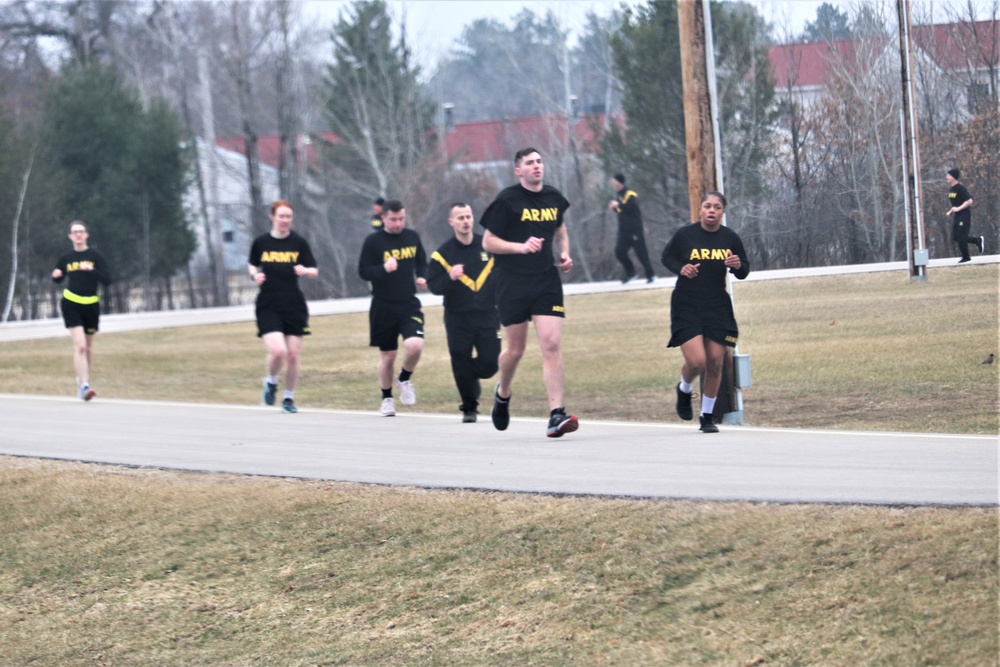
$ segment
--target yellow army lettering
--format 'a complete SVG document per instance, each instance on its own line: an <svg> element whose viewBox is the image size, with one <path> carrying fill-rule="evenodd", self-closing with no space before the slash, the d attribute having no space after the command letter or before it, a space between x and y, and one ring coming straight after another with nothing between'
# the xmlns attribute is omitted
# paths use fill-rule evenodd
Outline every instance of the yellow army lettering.
<svg viewBox="0 0 1000 667"><path fill-rule="evenodd" d="M694 248L691 252L689 260L725 260L730 253L730 250L726 249L712 249L704 248L700 249Z"/></svg>
<svg viewBox="0 0 1000 667"><path fill-rule="evenodd" d="M560 306L556 305L552 307L553 312L560 312L564 314L565 310L564 306Z"/></svg>
<svg viewBox="0 0 1000 667"><path fill-rule="evenodd" d="M384 261L387 261L391 257L397 260L408 259L416 257L417 251L416 245L384 252Z"/></svg>
<svg viewBox="0 0 1000 667"><path fill-rule="evenodd" d="M261 262L276 263L297 263L299 252L295 251L266 251L262 253Z"/></svg>
<svg viewBox="0 0 1000 667"><path fill-rule="evenodd" d="M522 212L521 221L532 221L537 222L556 221L558 217L558 209L554 207L538 209L531 209L525 208Z"/></svg>
<svg viewBox="0 0 1000 667"><path fill-rule="evenodd" d="M67 270L68 272L88 269L93 271L94 267L93 262L89 261L78 261L78 262L67 263Z"/></svg>

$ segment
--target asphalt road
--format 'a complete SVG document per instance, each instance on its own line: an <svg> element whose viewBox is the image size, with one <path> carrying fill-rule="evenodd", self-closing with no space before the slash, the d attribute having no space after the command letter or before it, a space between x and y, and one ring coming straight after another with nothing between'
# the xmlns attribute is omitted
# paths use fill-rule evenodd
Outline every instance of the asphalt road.
<svg viewBox="0 0 1000 667"><path fill-rule="evenodd" d="M407 412L387 420L376 413L305 409L297 415L283 415L276 408L116 400L100 397L89 404L69 397L0 395L8 409L0 423L0 454L164 468L444 488L684 499L921 505L998 505L998 438L988 436L769 429L722 425L720 434L702 435L694 425L594 422L582 416L581 430L557 440L544 437L544 421L514 418L507 432L495 432L487 417L476 424L462 425L456 416ZM253 320L253 306L102 316L102 332L109 332ZM67 335L60 319L0 324L0 342ZM836 273L906 270L905 263L755 272L750 279L765 280ZM639 280L623 287L616 282L565 285L567 294L671 288L674 279L663 277L650 286ZM310 302L313 316L368 310L368 298ZM974 257L973 264L999 262L1000 256ZM422 295L425 305L440 304L439 296ZM931 267L953 264L953 260L932 260Z"/></svg>
<svg viewBox="0 0 1000 667"><path fill-rule="evenodd" d="M542 419L513 419L509 430L498 433L486 418L475 424L462 424L456 415L403 413L389 419L372 412L305 410L296 415L283 415L278 408L102 399L87 403L68 397L0 395L7 409L0 425L0 454L176 469L443 488L683 499L908 505L998 505L997 438L981 436L816 431L722 426L720 434L704 435L691 425L596 422L582 418L580 430L559 439L546 438Z"/></svg>

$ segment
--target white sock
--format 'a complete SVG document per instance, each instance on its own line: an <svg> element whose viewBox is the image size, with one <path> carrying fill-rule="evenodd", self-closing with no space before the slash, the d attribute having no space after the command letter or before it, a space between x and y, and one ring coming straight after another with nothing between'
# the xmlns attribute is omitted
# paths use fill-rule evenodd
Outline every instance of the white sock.
<svg viewBox="0 0 1000 667"><path fill-rule="evenodd" d="M693 391L693 384L685 381L682 376L680 381L679 388L683 393L691 394Z"/></svg>
<svg viewBox="0 0 1000 667"><path fill-rule="evenodd" d="M702 395L702 403L701 414L711 414L714 410L714 406L716 401L716 397L709 397Z"/></svg>
<svg viewBox="0 0 1000 667"><path fill-rule="evenodd" d="M267 375L265 379L266 382L270 384L277 385L277 378L271 375Z"/></svg>
<svg viewBox="0 0 1000 667"><path fill-rule="evenodd" d="M286 389L285 391L284 389L284 398L287 399L293 399L294 397L294 392L295 391Z"/></svg>

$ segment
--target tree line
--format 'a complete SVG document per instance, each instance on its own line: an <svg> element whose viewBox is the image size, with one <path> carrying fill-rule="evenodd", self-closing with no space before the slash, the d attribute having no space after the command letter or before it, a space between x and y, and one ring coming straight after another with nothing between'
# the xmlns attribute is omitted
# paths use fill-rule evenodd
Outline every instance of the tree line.
<svg viewBox="0 0 1000 667"><path fill-rule="evenodd" d="M354 270L375 196L400 198L428 247L447 239L446 211L453 201L467 201L479 214L500 188L513 180L510 163L470 169L441 146L455 123L539 116L549 181L568 194L576 281L618 278L613 252L616 220L607 209L610 173L624 172L639 195L653 254L689 216L676 0L655 0L588 15L581 33L572 36L555 15L524 9L509 22L480 18L467 26L449 52L427 73L418 62L404 23L383 0L358 0L343 7L334 21L318 23L299 2L183 2L167 0L11 0L0 9L0 142L6 158L0 165L0 294L5 294L4 319L43 314L51 262L66 246L69 220L82 219L91 226L91 242L109 257L118 281L111 291L111 310L239 303L253 295L226 267L226 219L247 238L266 230L269 198L288 198L296 207L296 228L311 239L324 272L308 288L312 299L362 295L367 289ZM741 233L756 268L892 261L906 258L895 2L866 1L849 14L825 3L801 35L768 21L748 2L711 2L728 223ZM1000 106L997 99L999 0L947 8L955 42L922 49L914 64L927 242L933 258L952 255L942 173L958 165L976 202L972 223L995 249L1000 231ZM825 43L826 91L812 102L787 93L768 61L772 44ZM218 172L206 169L205 155L218 138L237 138L243 155L236 169L241 195L230 201L218 193ZM916 24L931 24L931 16L915 15ZM512 136L506 161L520 145Z"/></svg>

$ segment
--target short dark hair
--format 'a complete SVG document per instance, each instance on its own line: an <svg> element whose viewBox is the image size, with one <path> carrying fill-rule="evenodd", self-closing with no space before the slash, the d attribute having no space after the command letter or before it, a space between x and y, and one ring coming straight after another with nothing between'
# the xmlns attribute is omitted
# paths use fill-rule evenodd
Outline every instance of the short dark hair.
<svg viewBox="0 0 1000 667"><path fill-rule="evenodd" d="M373 204L381 206L385 204L385 199L382 197L377 197L373 202Z"/></svg>
<svg viewBox="0 0 1000 667"><path fill-rule="evenodd" d="M456 201L449 206L449 213L453 208L458 207L470 207L471 209L471 205L461 201Z"/></svg>
<svg viewBox="0 0 1000 667"><path fill-rule="evenodd" d="M383 213L388 212L398 213L404 209L403 203L399 200L394 199L392 200L385 201L383 208Z"/></svg>
<svg viewBox="0 0 1000 667"><path fill-rule="evenodd" d="M958 168L954 168L947 171L947 174L951 176L956 180L960 180L961 173L959 169Z"/></svg>
<svg viewBox="0 0 1000 667"><path fill-rule="evenodd" d="M713 196L718 198L721 202L725 210L728 205L727 199L722 193L715 191L711 191L704 194L701 200L701 203L704 203L708 198Z"/></svg>
<svg viewBox="0 0 1000 667"><path fill-rule="evenodd" d="M626 183L626 179L625 176L621 173L615 173L612 178L617 181L623 185L627 184Z"/></svg>
<svg viewBox="0 0 1000 667"><path fill-rule="evenodd" d="M526 147L516 152L514 158L514 165L519 166L521 159L526 156L532 153L540 153L538 150L532 147Z"/></svg>

